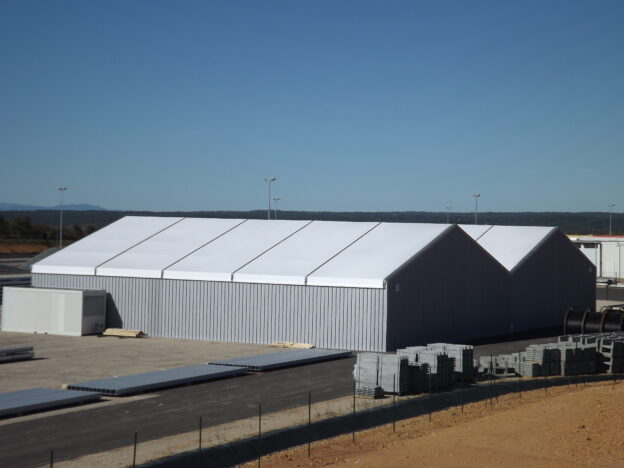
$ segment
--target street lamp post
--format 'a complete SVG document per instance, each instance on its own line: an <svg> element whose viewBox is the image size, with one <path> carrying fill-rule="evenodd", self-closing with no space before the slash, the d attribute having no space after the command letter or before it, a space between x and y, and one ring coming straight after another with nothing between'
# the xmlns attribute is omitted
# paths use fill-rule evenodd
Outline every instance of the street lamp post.
<svg viewBox="0 0 624 468"><path fill-rule="evenodd" d="M475 199L475 219L474 223L475 225L478 224L478 200L481 195L482 194L476 193L474 193L473 196Z"/></svg>
<svg viewBox="0 0 624 468"><path fill-rule="evenodd" d="M610 203L609 206L609 236L613 235L612 234L612 210L615 205L614 203Z"/></svg>
<svg viewBox="0 0 624 468"><path fill-rule="evenodd" d="M58 187L58 189L60 193L60 201L61 199L60 207L60 221L59 242L59 248L62 248L63 240L63 219L64 197L64 192L69 189L67 188L69 187Z"/></svg>
<svg viewBox="0 0 624 468"><path fill-rule="evenodd" d="M274 213L274 219L277 220L278 203L280 199L279 197L275 197L271 199L275 202Z"/></svg>
<svg viewBox="0 0 624 468"><path fill-rule="evenodd" d="M271 183L277 180L276 176L271 178L264 178L265 181L268 185L268 202L267 219L270 220L271 202Z"/></svg>
<svg viewBox="0 0 624 468"><path fill-rule="evenodd" d="M449 224L450 218L450 209L453 207L449 206L447 206L445 207L446 211L446 223Z"/></svg>

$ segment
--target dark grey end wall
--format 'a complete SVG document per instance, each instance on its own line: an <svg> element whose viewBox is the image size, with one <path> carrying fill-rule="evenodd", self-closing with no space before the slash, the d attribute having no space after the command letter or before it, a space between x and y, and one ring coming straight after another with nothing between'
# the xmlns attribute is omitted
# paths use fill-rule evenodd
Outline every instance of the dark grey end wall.
<svg viewBox="0 0 624 468"><path fill-rule="evenodd" d="M583 309L590 307L595 309L596 297L596 271L594 266L580 250L562 233L558 230L552 234L522 263L511 272L511 298L513 309L513 320L516 330L520 331L546 327L562 326L566 309L571 306Z"/></svg>
<svg viewBox="0 0 624 468"><path fill-rule="evenodd" d="M289 341L311 343L319 347L343 349L382 351L386 349L386 289L370 289L302 286L174 280L95 276L33 274L33 286L40 287L83 289L103 289L110 293L107 310L110 326L141 330L153 336L190 339L271 344L276 341Z"/></svg>
<svg viewBox="0 0 624 468"><path fill-rule="evenodd" d="M461 229L455 226L428 248L392 276L388 282L388 320L387 343L390 350L411 345L420 345L437 341L456 342L509 333L511 324L511 311L509 307L509 273Z"/></svg>

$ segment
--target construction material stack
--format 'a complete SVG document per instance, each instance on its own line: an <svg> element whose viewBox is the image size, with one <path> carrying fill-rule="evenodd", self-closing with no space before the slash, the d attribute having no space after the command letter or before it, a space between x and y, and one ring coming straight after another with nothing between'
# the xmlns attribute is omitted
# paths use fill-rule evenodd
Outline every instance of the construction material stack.
<svg viewBox="0 0 624 468"><path fill-rule="evenodd" d="M455 359L454 364L454 376L455 382L460 382L469 383L474 382L476 378L474 362L474 347L469 345L440 343L434 343L426 345L428 348L440 350L450 357Z"/></svg>
<svg viewBox="0 0 624 468"><path fill-rule="evenodd" d="M11 362L27 360L34 358L34 351L32 346L21 346L19 347L0 347L0 363L4 363Z"/></svg>

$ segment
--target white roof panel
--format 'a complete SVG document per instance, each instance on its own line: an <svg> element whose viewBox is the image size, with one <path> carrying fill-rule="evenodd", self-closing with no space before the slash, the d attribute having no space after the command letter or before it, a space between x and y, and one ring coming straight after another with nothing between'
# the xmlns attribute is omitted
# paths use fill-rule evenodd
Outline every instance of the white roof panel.
<svg viewBox="0 0 624 468"><path fill-rule="evenodd" d="M231 281L234 272L300 229L307 225L311 221L253 220L248 220L240 226L205 246L166 269L163 274L163 278L217 281Z"/></svg>
<svg viewBox="0 0 624 468"><path fill-rule="evenodd" d="M98 266L160 231L176 223L182 219L178 217L143 217L127 216L72 244L52 255L32 265L32 273L72 274L77 275L95 275L95 271Z"/></svg>
<svg viewBox="0 0 624 468"><path fill-rule="evenodd" d="M475 240L477 240L490 229L492 228L492 225L488 225L460 224L459 227L463 230L471 237Z"/></svg>
<svg viewBox="0 0 624 468"><path fill-rule="evenodd" d="M385 288L385 280L388 276L416 254L424 249L435 239L453 225L444 224L382 223L310 275L307 280L307 285L376 288Z"/></svg>
<svg viewBox="0 0 624 468"><path fill-rule="evenodd" d="M509 271L510 271L516 266L556 228L552 227L512 226L494 226L478 239L478 243Z"/></svg>
<svg viewBox="0 0 624 468"><path fill-rule="evenodd" d="M161 278L163 270L174 263L240 224L246 222L242 219L186 218L116 257L97 268L96 274L102 276L116 276L154 278Z"/></svg>
<svg viewBox="0 0 624 468"><path fill-rule="evenodd" d="M238 282L259 283L294 284L304 285L309 274L378 224L370 222L340 222L314 221L246 266L241 269L233 275L233 280Z"/></svg>

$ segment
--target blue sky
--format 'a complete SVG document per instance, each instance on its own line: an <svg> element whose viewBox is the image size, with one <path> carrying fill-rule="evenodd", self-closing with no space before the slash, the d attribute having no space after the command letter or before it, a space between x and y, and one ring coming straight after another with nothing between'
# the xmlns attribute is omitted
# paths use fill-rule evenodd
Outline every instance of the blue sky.
<svg viewBox="0 0 624 468"><path fill-rule="evenodd" d="M49 205L58 203L57 185L68 185L67 203L92 203L116 209L180 210L256 209L266 207L266 176L277 176L273 194L281 198L280 208L298 210L438 210L471 211L474 191L483 193L479 208L485 211L606 211L609 201L624 211L624 2L618 1L377 1L1 1L0 10L0 201Z"/></svg>

